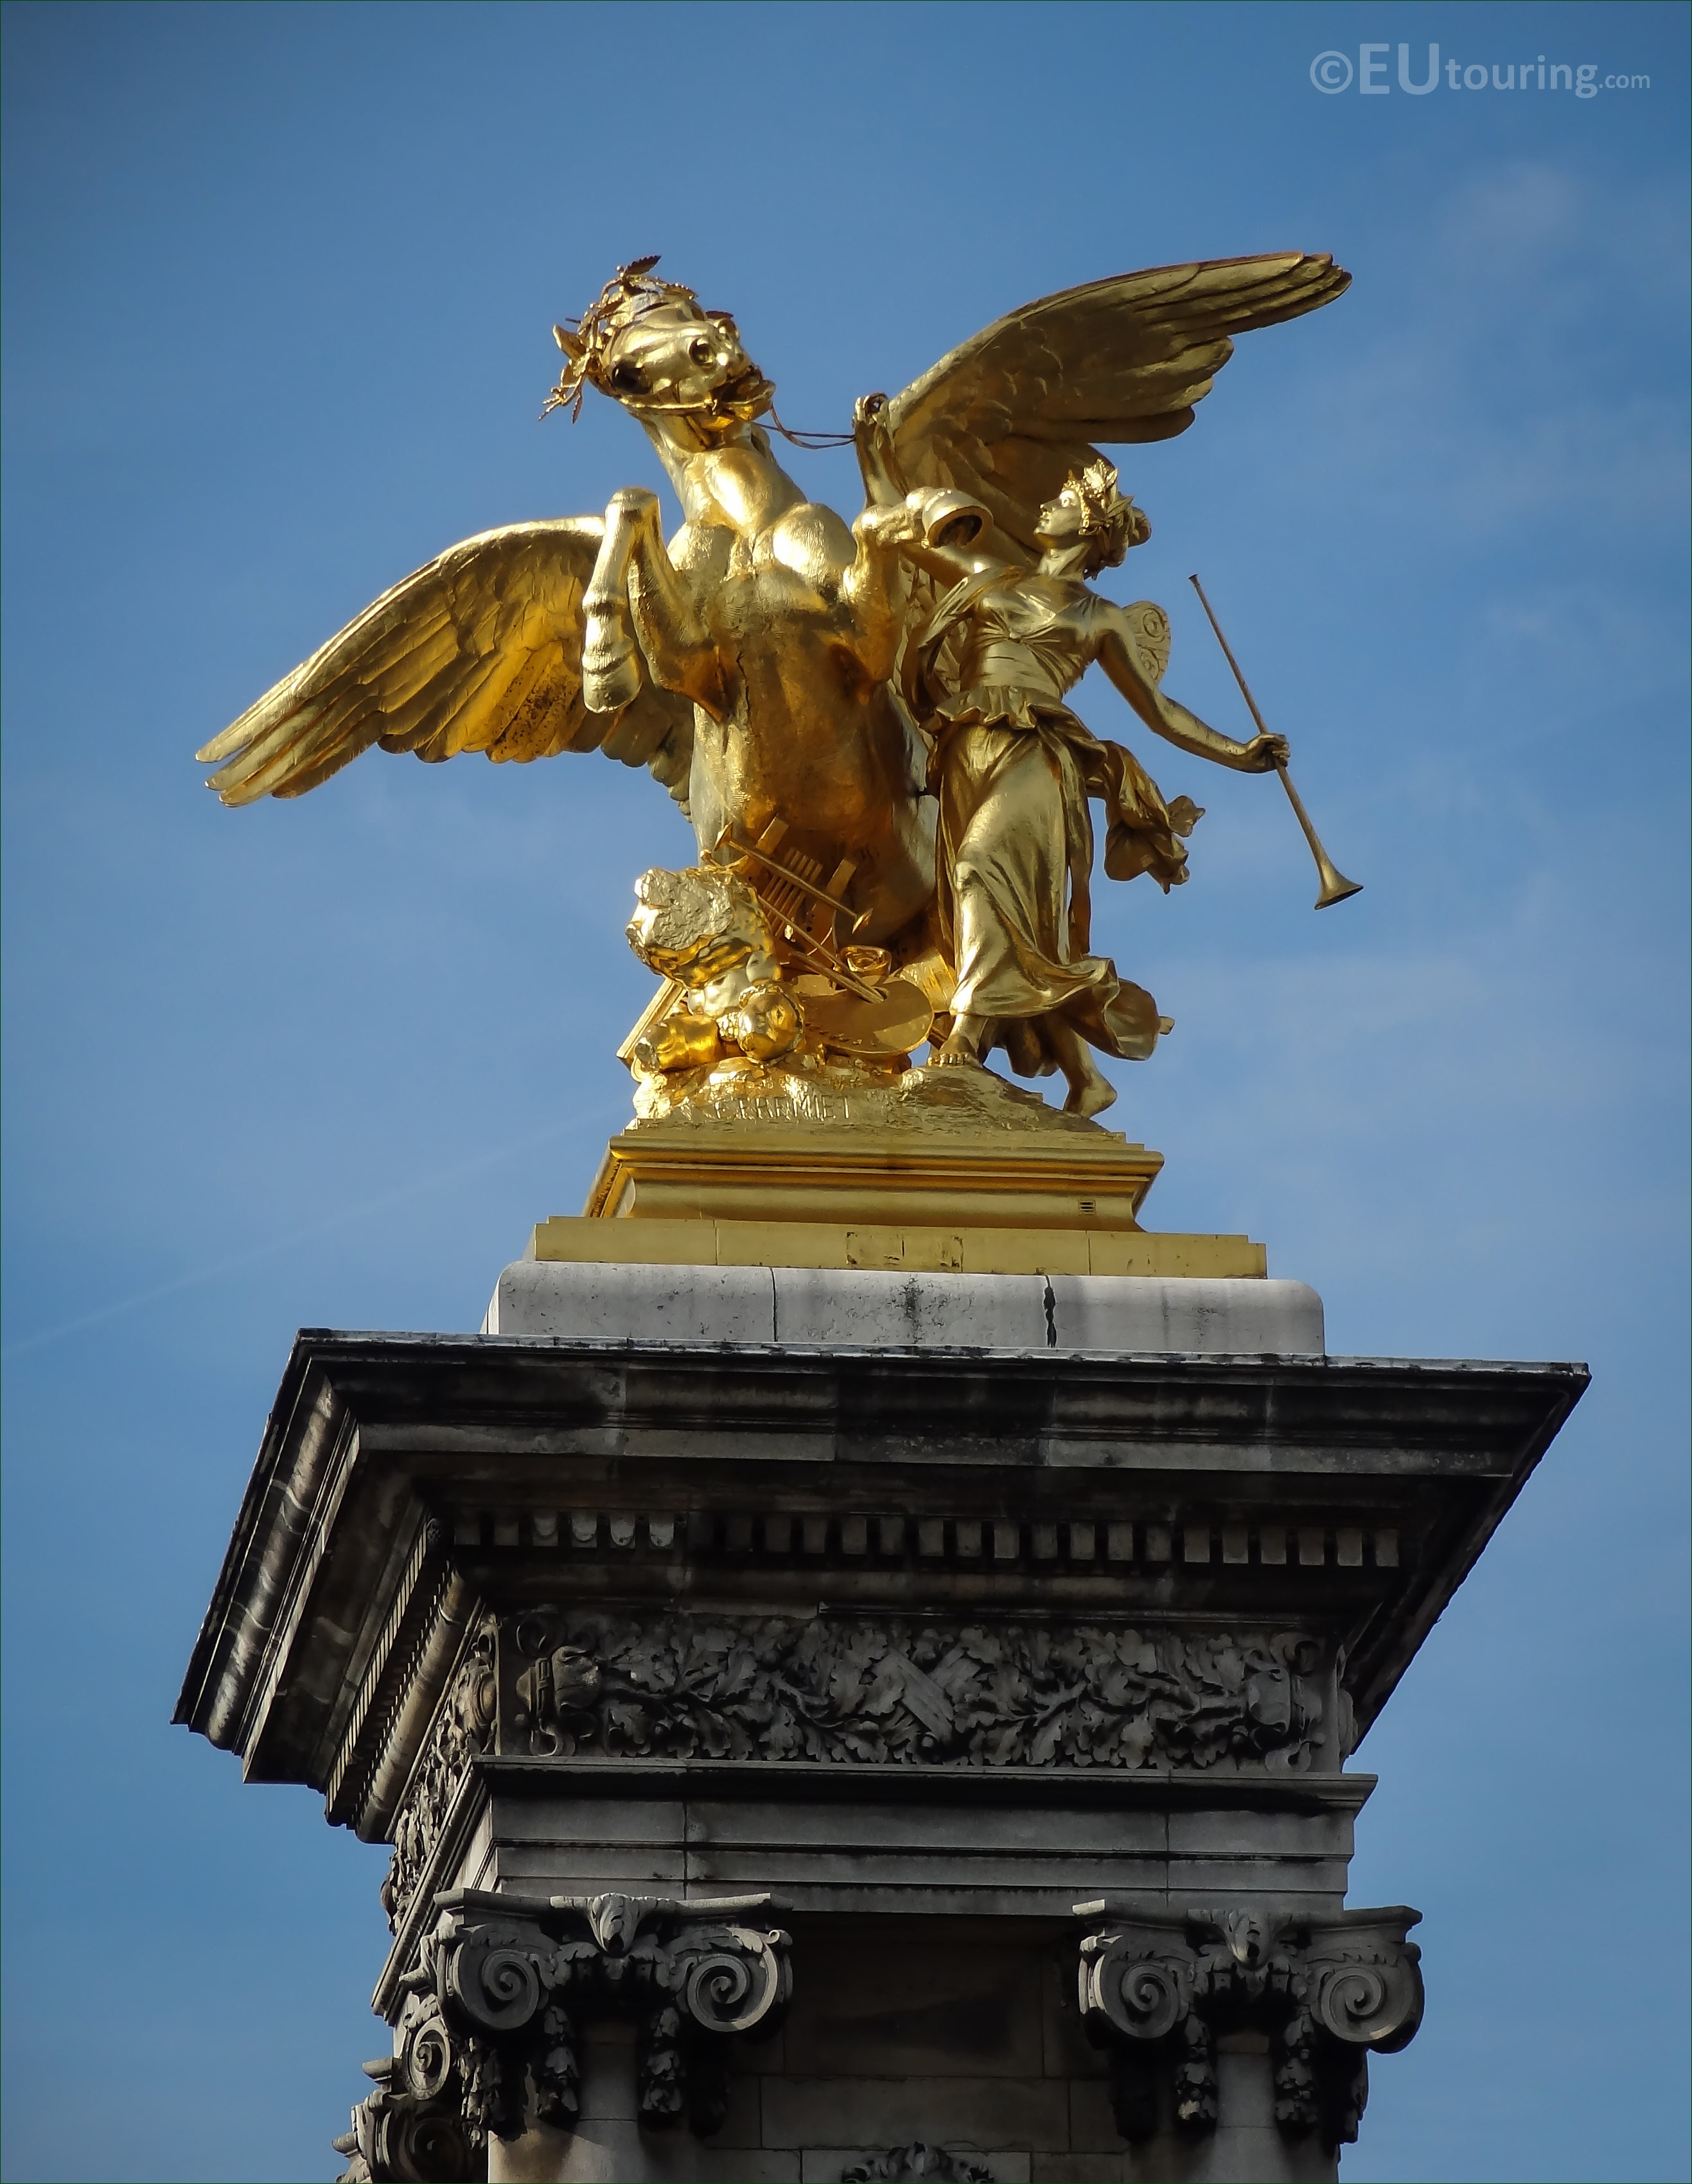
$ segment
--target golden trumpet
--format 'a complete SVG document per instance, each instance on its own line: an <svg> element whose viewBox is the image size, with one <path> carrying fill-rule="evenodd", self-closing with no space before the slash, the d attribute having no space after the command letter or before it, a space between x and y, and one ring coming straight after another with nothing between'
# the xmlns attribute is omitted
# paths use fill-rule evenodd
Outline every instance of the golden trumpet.
<svg viewBox="0 0 1692 2184"><path fill-rule="evenodd" d="M1322 883L1315 909L1321 910L1361 892L1362 884L1342 875L1328 855L1292 782L1285 764L1277 761L1276 769L1315 860ZM1196 573L1189 577L1239 687L1260 734L1268 733L1258 707Z"/></svg>

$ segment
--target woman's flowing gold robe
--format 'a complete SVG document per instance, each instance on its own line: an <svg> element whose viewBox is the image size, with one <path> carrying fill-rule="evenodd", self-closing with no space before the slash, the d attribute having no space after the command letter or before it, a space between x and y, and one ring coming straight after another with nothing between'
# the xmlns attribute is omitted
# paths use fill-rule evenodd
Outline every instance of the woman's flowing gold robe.
<svg viewBox="0 0 1692 2184"><path fill-rule="evenodd" d="M1062 700L1099 653L1107 609L1080 584L1006 571L966 580L940 600L918 645L913 692L931 738L930 783L940 803L938 903L942 939L959 978L952 1011L996 1020L996 1038L1024 1074L1055 1066L1042 1021L1058 1014L1100 1050L1127 1059L1147 1058L1160 1032L1154 998L1089 950L1094 833L1088 798L1099 797L1107 811L1106 874L1124 880L1149 871L1165 889L1186 879L1185 834L1198 814L1184 797L1172 810L1130 751L1095 737Z"/></svg>

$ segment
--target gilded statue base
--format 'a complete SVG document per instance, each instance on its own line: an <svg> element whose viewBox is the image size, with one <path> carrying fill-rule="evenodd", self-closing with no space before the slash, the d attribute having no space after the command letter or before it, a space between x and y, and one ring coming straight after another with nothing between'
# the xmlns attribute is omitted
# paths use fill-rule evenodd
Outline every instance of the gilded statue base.
<svg viewBox="0 0 1692 2184"><path fill-rule="evenodd" d="M554 1217L536 1227L530 1256L544 1261L1203 1277L1264 1277L1265 1248L1243 1236L1148 1234L1137 1217L1163 1156L1097 1123L1060 1112L982 1067L931 1065L883 1075L747 1064L718 1071L669 1112L637 1120L610 1142L581 1217Z"/></svg>

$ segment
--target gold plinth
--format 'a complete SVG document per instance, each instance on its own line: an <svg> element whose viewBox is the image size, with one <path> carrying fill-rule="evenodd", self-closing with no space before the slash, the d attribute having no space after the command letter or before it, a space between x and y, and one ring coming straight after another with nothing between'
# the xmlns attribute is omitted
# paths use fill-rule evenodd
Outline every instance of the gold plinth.
<svg viewBox="0 0 1692 2184"><path fill-rule="evenodd" d="M1266 1271L1265 1247L1242 1236L1025 1228L947 1228L778 1221L554 1218L536 1225L530 1256L541 1261L691 1265L753 1265L826 1268L863 1268L921 1272L1085 1273L1160 1276L1262 1278Z"/></svg>
<svg viewBox="0 0 1692 2184"><path fill-rule="evenodd" d="M1138 1211L1162 1165L1162 1156L1094 1123L1063 1114L983 1070L925 1070L842 1096L829 1088L827 1113L795 1113L788 1087L738 1078L714 1108L694 1106L637 1123L610 1142L581 1218L554 1217L537 1226L531 1254L540 1260L982 1272L1263 1277L1265 1249L1243 1236L1158 1234L1140 1228ZM812 1105L825 1088L800 1088Z"/></svg>
<svg viewBox="0 0 1692 2184"><path fill-rule="evenodd" d="M1162 1165L1161 1155L1098 1130L1094 1137L928 1142L919 1134L836 1125L822 1129L711 1133L677 1124L631 1130L611 1141L584 1212L589 1217L864 1223L900 1226L1135 1231L1138 1206Z"/></svg>

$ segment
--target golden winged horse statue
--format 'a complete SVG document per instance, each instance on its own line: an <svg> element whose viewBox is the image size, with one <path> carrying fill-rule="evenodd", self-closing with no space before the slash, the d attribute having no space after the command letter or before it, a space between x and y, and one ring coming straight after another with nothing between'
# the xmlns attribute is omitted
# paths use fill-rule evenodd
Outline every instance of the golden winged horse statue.
<svg viewBox="0 0 1692 2184"><path fill-rule="evenodd" d="M936 809L924 737L901 691L900 655L935 606L935 577L878 512L904 502L924 508L932 537L971 538L994 568L1040 564L1042 511L1110 445L1166 439L1185 430L1239 334L1316 310L1350 281L1327 255L1284 253L1144 270L1087 283L1010 312L955 350L893 399L865 398L854 421L866 502L854 525L804 496L773 452L774 387L747 355L734 320L640 261L622 269L574 326L554 329L565 362L548 408L580 403L589 386L621 404L644 428L680 499L684 521L666 542L654 493L620 491L604 514L518 522L464 540L394 586L198 752L225 804L304 794L373 745L436 762L471 751L503 763L594 750L651 772L691 817L704 859L779 838L784 874L833 874L835 906L869 971L854 975L819 927L800 953L860 989L883 955L895 966L926 965L928 993L943 1005L948 972L935 947ZM1127 694L1155 727L1165 702L1149 674L1146 699Z"/></svg>

